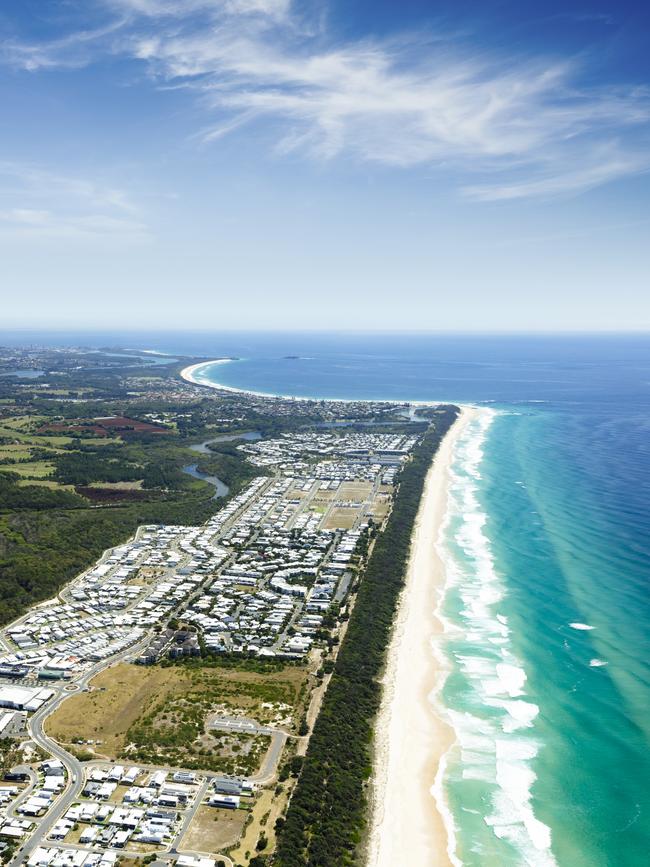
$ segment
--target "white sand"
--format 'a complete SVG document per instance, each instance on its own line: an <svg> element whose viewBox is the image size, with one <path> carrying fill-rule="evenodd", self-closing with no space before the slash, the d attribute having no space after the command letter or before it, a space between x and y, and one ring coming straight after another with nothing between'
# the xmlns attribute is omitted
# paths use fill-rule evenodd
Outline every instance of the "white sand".
<svg viewBox="0 0 650 867"><path fill-rule="evenodd" d="M480 410L462 406L460 416L445 437L427 474L412 541L410 561L389 650L382 699L376 727L376 744L373 781L373 804L368 849L368 867L452 867L450 853L453 849L443 814L446 810L442 788L436 780L447 752L454 741L454 733L437 712L433 697L442 687L447 674L433 648L443 629L436 613L445 581L444 567L435 548L446 512L448 475L454 445L466 425ZM190 365L181 371L181 377L192 384L262 397L289 397L245 390L196 379L194 375L199 368L218 363L228 363L230 358ZM408 401L413 405L436 405L428 401Z"/></svg>
<svg viewBox="0 0 650 867"><path fill-rule="evenodd" d="M394 867L399 864L411 867L449 867L451 846L443 815L444 809L440 786L436 786L436 797L432 792L440 764L454 739L453 730L438 716L433 696L442 686L447 672L442 669L439 656L433 652L442 630L436 611L445 581L444 567L436 551L436 544L447 507L447 484L454 443L477 411L463 407L460 416L445 437L428 472L416 522L406 580L389 649L382 701L377 721L373 803L368 852L368 867Z"/></svg>

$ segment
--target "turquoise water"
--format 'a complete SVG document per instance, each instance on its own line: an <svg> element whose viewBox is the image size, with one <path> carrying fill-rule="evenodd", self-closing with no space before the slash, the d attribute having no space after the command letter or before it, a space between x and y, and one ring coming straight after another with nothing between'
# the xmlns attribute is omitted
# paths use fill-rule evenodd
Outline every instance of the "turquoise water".
<svg viewBox="0 0 650 867"><path fill-rule="evenodd" d="M456 862L475 867L522 865L573 867L645 867L650 860L650 337L456 337L381 335L204 334L97 335L97 345L129 346L211 358L238 355L239 361L210 368L210 379L233 387L298 396L468 401L492 410L468 427L455 453L448 518L439 546L448 566L449 582L442 609L447 626L445 652L453 667L441 696L459 737L448 757L443 788L453 817ZM71 335L59 338L63 344L89 341Z"/></svg>
<svg viewBox="0 0 650 867"><path fill-rule="evenodd" d="M648 686L647 554L643 513L637 512L629 495L620 501L622 468L633 455L619 455L606 419L588 418L589 436L575 418L547 410L496 414L484 436L482 457L475 459L482 435L475 424L460 444L454 466L451 518L444 542L452 578L443 609L450 628L448 650L454 669L445 686L444 699L461 742L449 757L446 788L458 829L457 852L461 863L469 865L556 864L578 867L648 864L649 840ZM644 479L627 479L638 497Z"/></svg>
<svg viewBox="0 0 650 867"><path fill-rule="evenodd" d="M447 625L446 653L453 665L442 696L460 742L449 754L443 787L452 813L457 863L479 867L526 864L571 867L639 867L648 863L650 850L650 675L649 666L650 500L649 405L650 343L606 340L575 345L568 341L528 347L528 358L513 358L517 346L459 363L393 354L371 364L339 356L328 364L314 352L301 363L252 359L212 368L208 375L220 382L261 391L319 396L476 400L495 408L468 429L457 449L448 523L442 545L451 579L443 607Z"/></svg>

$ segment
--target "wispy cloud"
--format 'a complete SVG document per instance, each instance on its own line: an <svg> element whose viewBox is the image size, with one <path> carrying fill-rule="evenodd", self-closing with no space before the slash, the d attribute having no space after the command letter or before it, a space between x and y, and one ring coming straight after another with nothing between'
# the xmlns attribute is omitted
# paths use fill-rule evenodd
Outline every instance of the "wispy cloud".
<svg viewBox="0 0 650 867"><path fill-rule="evenodd" d="M260 14L277 18L284 17L290 10L291 0L105 0L105 4L110 8L118 9L138 15L143 15L151 17L166 17L185 18L192 13L203 12L233 15Z"/></svg>
<svg viewBox="0 0 650 867"><path fill-rule="evenodd" d="M141 243L150 237L149 231L139 214L139 210L124 191L81 178L70 177L50 172L40 167L12 162L0 162L0 182L3 192L3 201L9 205L0 210L0 237L43 239L114 240Z"/></svg>
<svg viewBox="0 0 650 867"><path fill-rule="evenodd" d="M279 154L300 153L321 161L344 157L396 167L434 166L460 177L463 194L479 201L576 194L609 181L646 171L650 166L650 89L639 87L598 87L582 84L584 68L577 60L511 57L475 51L467 39L424 36L336 43L284 0L105 0L104 6L120 17L109 32L89 31L32 51L31 70L57 62L79 62L87 38L111 54L120 53L145 63L150 75L163 86L181 86L192 92L207 116L198 137L207 144L237 131L245 124L271 120L272 148ZM19 46L13 45L14 56L20 58Z"/></svg>
<svg viewBox="0 0 650 867"><path fill-rule="evenodd" d="M0 62L13 68L34 72L42 70L64 68L81 68L92 62L95 56L94 51L97 45L104 44L107 38L123 29L128 20L124 17L115 19L103 26L75 31L58 38L41 42L31 42L8 38L4 39L0 42Z"/></svg>
<svg viewBox="0 0 650 867"><path fill-rule="evenodd" d="M57 212L19 208L0 211L0 238L22 239L100 241L115 240L140 243L150 237L145 225L137 221L100 214L78 215L68 215Z"/></svg>
<svg viewBox="0 0 650 867"><path fill-rule="evenodd" d="M463 187L463 193L470 198L480 201L509 200L537 196L556 196L585 191L622 178L650 171L650 160L646 152L629 153L619 147L615 141L606 145L600 145L585 157L585 161L577 164L567 164L563 171L552 165L545 172L543 166L535 170L524 180L493 183Z"/></svg>

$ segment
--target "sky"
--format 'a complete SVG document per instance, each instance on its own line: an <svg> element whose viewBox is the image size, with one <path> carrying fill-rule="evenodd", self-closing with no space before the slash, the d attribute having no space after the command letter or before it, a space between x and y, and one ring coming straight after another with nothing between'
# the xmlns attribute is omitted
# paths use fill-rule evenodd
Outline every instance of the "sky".
<svg viewBox="0 0 650 867"><path fill-rule="evenodd" d="M74 328L337 329L465 331L648 330L650 321L650 3L625 0L570 0L105 0L5 0L0 6L0 292L3 327Z"/></svg>

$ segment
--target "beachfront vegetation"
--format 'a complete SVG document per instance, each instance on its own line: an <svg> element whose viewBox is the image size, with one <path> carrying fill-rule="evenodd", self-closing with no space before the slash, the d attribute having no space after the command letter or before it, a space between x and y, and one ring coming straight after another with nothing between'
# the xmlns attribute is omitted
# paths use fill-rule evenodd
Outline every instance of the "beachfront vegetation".
<svg viewBox="0 0 650 867"><path fill-rule="evenodd" d="M302 867L307 864L322 867L341 867L354 863L365 823L368 780L371 772L373 725L380 701L380 677L399 596L406 570L411 538L427 470L442 438L455 419L458 411L455 407L445 407L435 414L427 433L400 474L395 504L383 533L377 536L326 694L309 743L309 747L280 833L274 863L280 867Z"/></svg>

